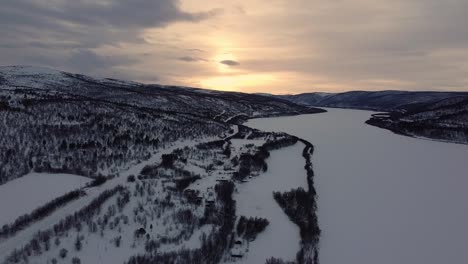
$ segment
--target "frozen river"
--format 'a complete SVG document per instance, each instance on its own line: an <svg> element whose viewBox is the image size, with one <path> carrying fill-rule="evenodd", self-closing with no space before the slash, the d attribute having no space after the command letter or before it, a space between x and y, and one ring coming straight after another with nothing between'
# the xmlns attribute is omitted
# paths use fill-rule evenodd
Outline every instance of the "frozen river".
<svg viewBox="0 0 468 264"><path fill-rule="evenodd" d="M267 131L283 131L310 141L316 147L313 159L316 176L316 187L318 192L319 220L322 231L320 258L322 264L358 263L365 264L438 264L442 263L461 264L468 264L468 146L411 138L394 134L388 131L364 124L372 113L367 111L332 109L328 109L328 113L287 117L257 119L251 120L245 125Z"/></svg>

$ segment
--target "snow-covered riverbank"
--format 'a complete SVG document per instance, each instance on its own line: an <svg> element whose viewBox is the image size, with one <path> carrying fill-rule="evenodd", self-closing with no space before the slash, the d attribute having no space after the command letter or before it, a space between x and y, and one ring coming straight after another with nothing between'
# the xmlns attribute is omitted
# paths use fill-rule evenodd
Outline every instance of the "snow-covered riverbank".
<svg viewBox="0 0 468 264"><path fill-rule="evenodd" d="M283 131L310 141L316 147L313 159L316 176L315 185L318 192L319 222L322 232L320 251L320 259L322 264L347 263L400 263L405 264L468 263L468 253L465 248L468 243L468 203L468 193L466 189L468 185L468 146L423 140L401 136L363 123L372 115L367 111L336 109L329 109L328 113L287 117L257 119L251 120L245 125L267 131Z"/></svg>
<svg viewBox="0 0 468 264"><path fill-rule="evenodd" d="M273 194L274 191L288 191L294 188L303 187L307 189L306 173L304 169L304 160L301 154L304 147L302 143L298 142L293 146L277 150L271 151L271 156L267 159L268 171L257 177L252 178L249 182L238 186L238 192L234 197L237 203L237 214L249 217L260 217L268 219L270 223L264 232L259 234L256 240L250 243L248 253L241 261L235 263L263 263L271 257L281 258L285 260L295 260L296 255L300 248L300 240L299 227L291 221L274 199Z"/></svg>

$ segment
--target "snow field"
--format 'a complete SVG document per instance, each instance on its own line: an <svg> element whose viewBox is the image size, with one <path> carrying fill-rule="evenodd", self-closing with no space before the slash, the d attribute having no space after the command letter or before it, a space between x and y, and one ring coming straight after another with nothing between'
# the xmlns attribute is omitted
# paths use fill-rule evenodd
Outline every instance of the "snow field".
<svg viewBox="0 0 468 264"><path fill-rule="evenodd" d="M92 179L91 178L68 174L31 173L7 183L0 186L0 227L6 224L10 224L20 216L29 213L33 210L60 196L83 186Z"/></svg>

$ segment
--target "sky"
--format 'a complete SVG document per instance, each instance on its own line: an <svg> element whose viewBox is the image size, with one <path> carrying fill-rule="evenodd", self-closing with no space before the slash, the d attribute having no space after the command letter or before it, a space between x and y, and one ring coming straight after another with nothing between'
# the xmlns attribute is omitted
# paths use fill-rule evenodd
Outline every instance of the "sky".
<svg viewBox="0 0 468 264"><path fill-rule="evenodd" d="M468 91L468 4L465 0L206 0L2 0L0 4L0 65L34 65L102 77L134 80L146 83L157 83L233 91L284 94L294 94L306 92L339 92L353 90L441 90Z"/></svg>

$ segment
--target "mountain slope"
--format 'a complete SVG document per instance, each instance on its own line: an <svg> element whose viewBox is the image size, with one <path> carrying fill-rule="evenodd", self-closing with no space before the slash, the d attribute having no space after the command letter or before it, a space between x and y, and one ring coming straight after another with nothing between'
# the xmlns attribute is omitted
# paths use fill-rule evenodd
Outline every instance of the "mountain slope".
<svg viewBox="0 0 468 264"><path fill-rule="evenodd" d="M183 87L160 85L150 85L112 79L98 79L87 76L34 67L12 66L14 67L0 67L0 85L20 89L31 90L39 92L49 91L53 93L87 97L93 99L110 101L116 103L122 103L166 111L173 111L196 114L208 117L213 117L221 114L226 117L243 114L249 117L278 114L297 113L309 110L305 107L297 105L286 100L258 95L232 92L224 92Z"/></svg>
<svg viewBox="0 0 468 264"><path fill-rule="evenodd" d="M148 85L111 79L98 79L86 76L42 68L21 66L0 67L0 114L2 122L0 124L0 184L25 174L31 171L72 173L92 177L99 175L113 175L126 168L133 162L148 158L150 154L167 145L180 140L191 140L202 137L218 136L229 132L230 126L227 122L235 122L242 118L319 112L320 110L297 105L281 99L240 93L230 93L188 88L157 85Z"/></svg>

